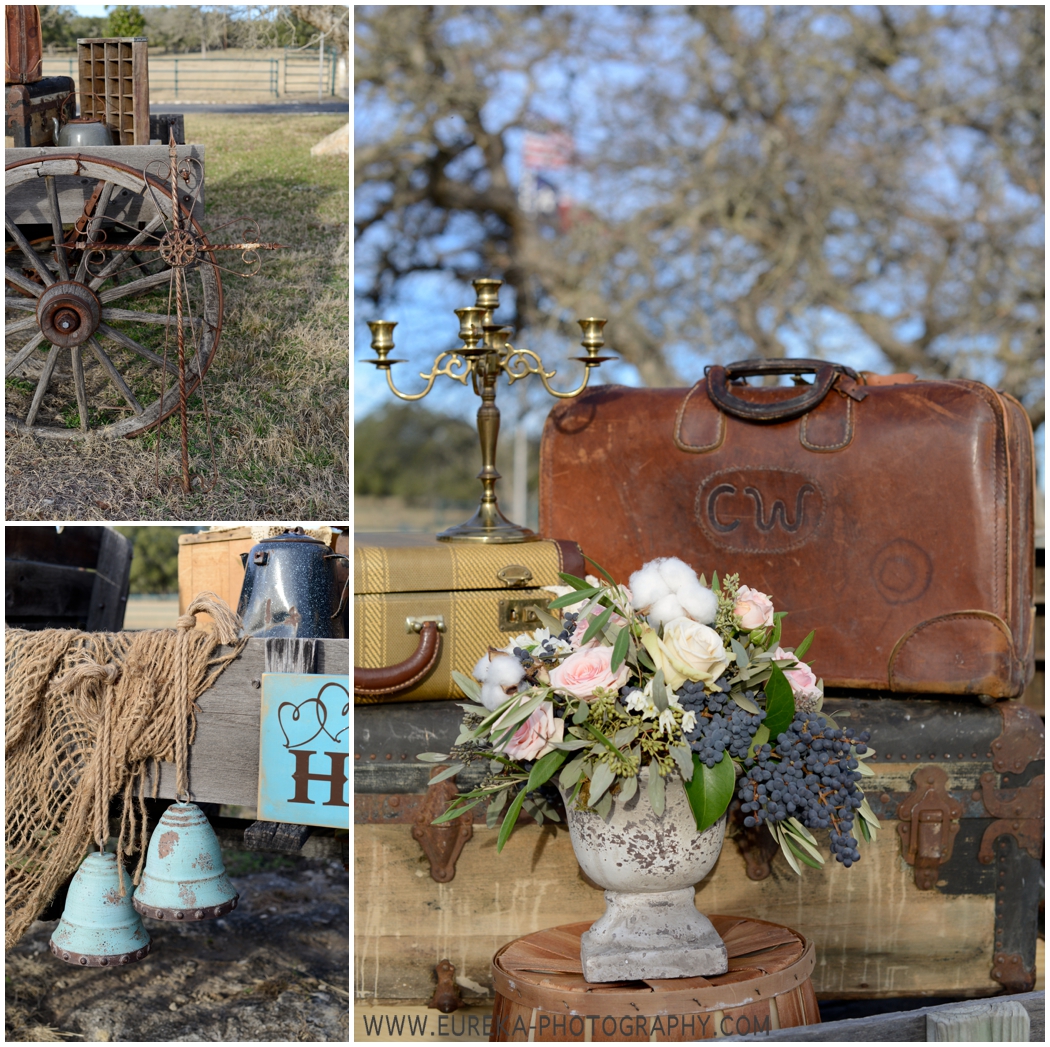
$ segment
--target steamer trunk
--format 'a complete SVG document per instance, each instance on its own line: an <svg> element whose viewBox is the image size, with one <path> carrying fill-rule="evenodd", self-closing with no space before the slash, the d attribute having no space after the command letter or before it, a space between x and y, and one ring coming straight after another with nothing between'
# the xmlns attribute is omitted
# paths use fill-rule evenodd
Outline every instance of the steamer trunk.
<svg viewBox="0 0 1050 1047"><path fill-rule="evenodd" d="M977 997L1030 990L1034 982L1043 831L1043 730L1039 717L1017 700L986 707L974 701L848 697L827 698L826 709L872 735L874 777L862 780L865 793L884 826L875 843L861 846L862 860L847 871L835 862L797 877L767 842L768 834L733 829L715 869L697 889L700 911L767 920L792 928L816 946L813 986L818 996L835 999L914 996ZM491 959L510 940L541 929L596 919L605 908L601 891L582 877L564 826L537 826L524 818L499 856L479 806L472 827L453 825L430 846L432 851L463 849L439 883L417 838L443 805L426 806L429 766L414 762L417 751L446 751L457 735L461 711L453 702L411 702L355 708L355 990L360 1000L428 1001L434 988L434 966L447 957L454 965L468 1003L493 995ZM458 789L472 788L485 770L474 764L459 775Z"/></svg>

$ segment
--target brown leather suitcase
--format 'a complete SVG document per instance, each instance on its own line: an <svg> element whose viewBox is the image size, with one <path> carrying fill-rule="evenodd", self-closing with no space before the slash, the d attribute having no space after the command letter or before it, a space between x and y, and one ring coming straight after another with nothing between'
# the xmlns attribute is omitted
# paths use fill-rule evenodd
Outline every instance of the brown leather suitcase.
<svg viewBox="0 0 1050 1047"><path fill-rule="evenodd" d="M555 407L546 423L541 450L540 528L576 540L588 555L622 580L652 557L676 555L706 574L738 572L743 582L771 595L776 608L789 611L783 630L788 647L816 628L815 669L828 686L936 694L975 694L998 698L1020 695L1034 670L1034 472L1033 434L1020 403L976 381L914 381L912 376L864 376L825 361L781 360L713 367L690 390L600 387ZM812 384L798 377L795 388L746 385L748 375L813 374Z"/></svg>

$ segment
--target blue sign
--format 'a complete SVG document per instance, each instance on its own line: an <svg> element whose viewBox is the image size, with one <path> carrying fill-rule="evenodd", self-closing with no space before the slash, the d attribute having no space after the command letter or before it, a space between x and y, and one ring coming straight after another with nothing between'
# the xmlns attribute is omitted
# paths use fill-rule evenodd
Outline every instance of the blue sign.
<svg viewBox="0 0 1050 1047"><path fill-rule="evenodd" d="M258 812L259 820L349 829L349 675L263 673Z"/></svg>

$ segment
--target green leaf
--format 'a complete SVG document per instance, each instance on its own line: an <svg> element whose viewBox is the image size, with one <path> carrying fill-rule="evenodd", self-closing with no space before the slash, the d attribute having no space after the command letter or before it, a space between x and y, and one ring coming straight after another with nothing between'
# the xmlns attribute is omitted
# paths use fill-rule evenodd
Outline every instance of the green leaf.
<svg viewBox="0 0 1050 1047"><path fill-rule="evenodd" d="M567 752L574 751L591 745L592 741L589 739L574 738L563 742L550 742L556 749Z"/></svg>
<svg viewBox="0 0 1050 1047"><path fill-rule="evenodd" d="M796 834L802 837L815 846L817 843L816 839L808 829L799 821L797 817L792 816L786 819Z"/></svg>
<svg viewBox="0 0 1050 1047"><path fill-rule="evenodd" d="M801 848L805 851L820 865L824 865L824 859L819 850L815 842L807 839L796 831L793 826L788 823L783 823L782 829L788 837L790 842L797 847ZM789 823L793 820L789 818Z"/></svg>
<svg viewBox="0 0 1050 1047"><path fill-rule="evenodd" d="M770 735L767 727L764 722L758 727L748 751L748 755L753 757L758 750L763 745L769 741Z"/></svg>
<svg viewBox="0 0 1050 1047"><path fill-rule="evenodd" d="M601 587L588 587L587 589L574 591L556 598L547 605L550 610L558 609L579 603L596 595L602 592Z"/></svg>
<svg viewBox="0 0 1050 1047"><path fill-rule="evenodd" d="M881 824L871 808L867 798L864 799L858 811L863 821L867 822L871 827L877 830L882 828Z"/></svg>
<svg viewBox="0 0 1050 1047"><path fill-rule="evenodd" d="M444 762L450 758L447 754L443 754L429 752L425 753L417 754L416 759L423 762L434 763Z"/></svg>
<svg viewBox="0 0 1050 1047"><path fill-rule="evenodd" d="M593 566L600 575L601 575L614 586L618 584L607 571L593 560L584 555L584 559Z"/></svg>
<svg viewBox="0 0 1050 1047"><path fill-rule="evenodd" d="M632 799L637 792L638 782L638 778L634 776L622 780L621 788L617 798L621 803L625 803Z"/></svg>
<svg viewBox="0 0 1050 1047"><path fill-rule="evenodd" d="M711 587L712 591L717 593L720 591L719 580L718 576L717 571L712 571L712 580Z"/></svg>
<svg viewBox="0 0 1050 1047"><path fill-rule="evenodd" d="M737 704L741 708L753 715L757 715L761 711L757 705L742 692L731 693L731 700Z"/></svg>
<svg viewBox="0 0 1050 1047"><path fill-rule="evenodd" d="M539 759L532 767L526 786L526 791L530 792L548 781L567 759L567 752L556 749Z"/></svg>
<svg viewBox="0 0 1050 1047"><path fill-rule="evenodd" d="M668 750L678 766L684 783L690 781L694 772L694 766L692 758L693 754L690 747L682 745L669 745Z"/></svg>
<svg viewBox="0 0 1050 1047"><path fill-rule="evenodd" d="M656 673L653 679L652 694L654 704L658 712L664 712L668 707L668 700L667 696L663 670L659 669Z"/></svg>
<svg viewBox="0 0 1050 1047"><path fill-rule="evenodd" d="M871 832L865 819L861 818L857 823L862 837L865 842L871 842Z"/></svg>
<svg viewBox="0 0 1050 1047"><path fill-rule="evenodd" d="M795 647L794 652L796 658L801 659L809 648L815 636L815 630L810 632L802 642Z"/></svg>
<svg viewBox="0 0 1050 1047"><path fill-rule="evenodd" d="M576 576L566 572L559 572L559 577L576 590L583 590L593 588L590 583Z"/></svg>
<svg viewBox="0 0 1050 1047"><path fill-rule="evenodd" d="M782 631L782 618L786 612L774 612L774 618L775 624L768 645L768 649L774 649L779 645Z"/></svg>
<svg viewBox="0 0 1050 1047"><path fill-rule="evenodd" d="M738 667L745 668L751 663L746 650L740 642L734 638L731 638L731 644Z"/></svg>
<svg viewBox="0 0 1050 1047"><path fill-rule="evenodd" d="M621 750L636 738L639 732L639 727L637 725L620 728L612 738L612 743L616 748Z"/></svg>
<svg viewBox="0 0 1050 1047"><path fill-rule="evenodd" d="M638 652L638 661L641 666L650 670L651 671L655 671L655 666L644 647L639 647Z"/></svg>
<svg viewBox="0 0 1050 1047"><path fill-rule="evenodd" d="M791 836L785 833L783 838L784 842L794 855L796 857L806 865L816 869L821 869L821 864L816 861L803 851L800 847L796 845ZM796 866L796 872L800 872Z"/></svg>
<svg viewBox="0 0 1050 1047"><path fill-rule="evenodd" d="M693 754L694 771L691 780L684 785L698 831L703 831L718 821L729 805L735 789L735 773L733 760L727 754L710 769L697 756Z"/></svg>
<svg viewBox="0 0 1050 1047"><path fill-rule="evenodd" d="M562 788L567 790L573 787L579 781L587 759L586 755L582 755L575 758L564 766L559 776L559 782Z"/></svg>
<svg viewBox="0 0 1050 1047"><path fill-rule="evenodd" d="M613 608L609 607L602 612L599 616L591 620L580 643L582 645L586 644L596 635L603 630L610 620L613 613Z"/></svg>
<svg viewBox="0 0 1050 1047"><path fill-rule="evenodd" d="M432 820L431 825L437 825L447 822L456 818L483 802L487 797L481 796L466 804L454 807L450 806L443 814Z"/></svg>
<svg viewBox="0 0 1050 1047"><path fill-rule="evenodd" d="M795 709L793 694L791 687L782 670L774 666L769 679L765 686L767 715L764 724L768 728L770 739L775 740L788 729L794 717Z"/></svg>
<svg viewBox="0 0 1050 1047"><path fill-rule="evenodd" d="M481 685L472 678L465 675L454 669L451 674L454 681L467 697L475 701L480 701Z"/></svg>
<svg viewBox="0 0 1050 1047"><path fill-rule="evenodd" d="M465 764L461 763L454 763L436 775L430 778L429 784L435 784L453 777L464 769Z"/></svg>
<svg viewBox="0 0 1050 1047"><path fill-rule="evenodd" d="M649 770L649 777L647 790L649 799L655 813L659 816L663 814L665 806L665 795L664 782L655 765L651 764Z"/></svg>
<svg viewBox="0 0 1050 1047"><path fill-rule="evenodd" d="M801 871L795 858L788 847L785 835L780 831L779 827L772 823L767 823L770 831L774 838L777 842L788 863L791 868L797 875L801 876Z"/></svg>
<svg viewBox="0 0 1050 1047"><path fill-rule="evenodd" d="M547 611L538 607L531 608L543 626L554 635L558 635L562 630L564 626L564 622Z"/></svg>
<svg viewBox="0 0 1050 1047"><path fill-rule="evenodd" d="M591 776L589 790L589 803L593 808L597 801L609 788L614 782L616 777L614 772L608 763L601 762L595 768Z"/></svg>
<svg viewBox="0 0 1050 1047"><path fill-rule="evenodd" d="M609 816L612 804L612 798L611 794L607 793L599 799L597 803L593 805L593 809L604 821L608 821Z"/></svg>
<svg viewBox="0 0 1050 1047"><path fill-rule="evenodd" d="M585 724L586 728L611 752L619 756L620 752L604 734L591 724Z"/></svg>
<svg viewBox="0 0 1050 1047"><path fill-rule="evenodd" d="M585 701L581 699L575 712L572 719L573 724L578 726L585 723L589 717L590 709L589 704Z"/></svg>
<svg viewBox="0 0 1050 1047"><path fill-rule="evenodd" d="M613 650L610 669L614 674L626 658L628 652L630 637L630 630L626 627L622 627L617 634L613 646Z"/></svg>
<svg viewBox="0 0 1050 1047"><path fill-rule="evenodd" d="M497 853L501 852L515 825L527 792L523 787L516 795L507 812L500 829L497 840Z"/></svg>

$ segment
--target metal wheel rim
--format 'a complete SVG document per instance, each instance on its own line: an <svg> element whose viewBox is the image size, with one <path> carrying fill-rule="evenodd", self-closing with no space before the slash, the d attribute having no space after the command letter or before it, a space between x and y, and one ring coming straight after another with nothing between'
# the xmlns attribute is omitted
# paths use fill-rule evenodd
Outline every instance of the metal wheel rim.
<svg viewBox="0 0 1050 1047"><path fill-rule="evenodd" d="M85 177L97 182L101 180L130 191L141 197L145 195L145 180L142 172L117 161L78 154L62 154L53 156L27 158L6 165L6 191L48 176ZM200 226L180 202L180 210L204 246L205 256L194 271L200 274L198 289L203 326L199 361L195 354L187 368L187 393L192 395L212 364L220 341L223 307L222 281L210 245ZM159 396L152 402L144 405L142 413L106 425L82 430L35 423L30 425L18 417L5 416L6 432L59 440L82 440L93 432L109 438L130 438L156 426L178 408L178 379L169 373L162 402ZM155 196L160 202L164 222L170 226L171 202L164 185L150 176ZM108 302L121 303L125 295L106 296L108 277L100 284L104 310ZM42 213L51 214L45 181L41 182L43 199ZM169 365L175 362L173 341L168 356ZM8 379L18 368L5 367ZM21 346L21 334L11 336ZM5 326L11 321L5 308ZM60 273L51 272L55 280L61 279ZM126 322L125 318L116 318L113 323ZM127 299L132 303L138 294Z"/></svg>

